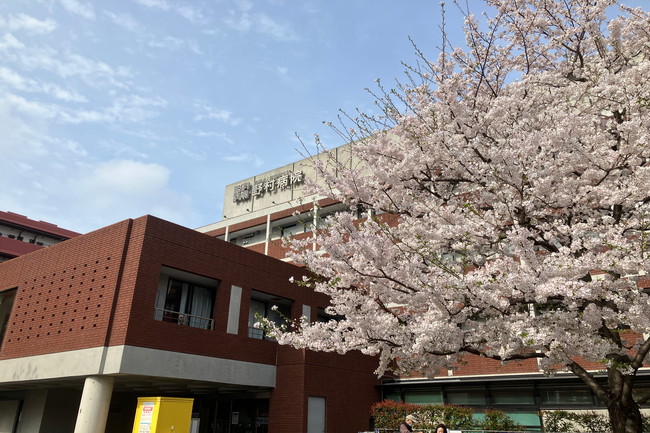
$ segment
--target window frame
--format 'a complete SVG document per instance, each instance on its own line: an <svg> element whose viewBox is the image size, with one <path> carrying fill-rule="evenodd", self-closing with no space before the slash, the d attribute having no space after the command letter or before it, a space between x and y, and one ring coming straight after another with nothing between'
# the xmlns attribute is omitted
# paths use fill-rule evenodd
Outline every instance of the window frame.
<svg viewBox="0 0 650 433"><path fill-rule="evenodd" d="M220 281L176 269L162 266L154 309L154 319L160 321L206 330L213 330L216 299L216 294ZM180 291L178 302L173 305L169 305L169 296L172 285L176 285L175 289ZM197 314L197 307L203 310L201 314ZM203 300L196 301L197 296L202 296ZM175 308L168 308L170 306Z"/></svg>

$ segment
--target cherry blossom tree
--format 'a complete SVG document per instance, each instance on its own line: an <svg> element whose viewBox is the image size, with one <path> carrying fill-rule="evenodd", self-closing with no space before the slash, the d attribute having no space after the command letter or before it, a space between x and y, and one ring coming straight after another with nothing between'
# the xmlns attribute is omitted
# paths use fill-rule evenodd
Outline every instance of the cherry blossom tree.
<svg viewBox="0 0 650 433"><path fill-rule="evenodd" d="M435 63L422 58L408 69L405 81L388 91L380 83L375 93L379 113L350 116L336 130L348 140L352 164L325 157L314 162L327 186L312 185L319 193L366 212L368 217L357 221L352 213L340 212L314 233L318 249L304 248L313 240L293 241L293 260L308 267L316 276L304 282L332 298L328 312L343 319L301 324L291 330L274 329L280 344L343 353L354 350L379 357L378 374L390 370L431 374L456 365L471 354L505 362L535 358L546 373L568 370L578 376L608 408L614 432L641 432L640 398L633 394L635 377L650 352L650 295L639 283L649 266L650 238L650 13L618 4L615 0L487 0L488 13L480 19L465 11L466 46L459 48L445 42Z"/></svg>

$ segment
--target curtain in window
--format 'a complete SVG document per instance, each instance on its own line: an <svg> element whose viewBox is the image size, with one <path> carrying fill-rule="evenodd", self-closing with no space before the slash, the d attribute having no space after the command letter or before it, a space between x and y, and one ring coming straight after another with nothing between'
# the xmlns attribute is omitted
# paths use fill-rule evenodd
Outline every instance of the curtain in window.
<svg viewBox="0 0 650 433"><path fill-rule="evenodd" d="M198 286L193 286L192 295L192 299L189 311L190 316L189 326L205 329L210 329L210 325L211 321L209 320L212 316L212 298L210 290L204 287Z"/></svg>
<svg viewBox="0 0 650 433"><path fill-rule="evenodd" d="M256 300L251 300L249 311L249 317L248 321L249 329L249 337L260 339L263 339L263 330L255 328L254 324L258 321L256 316L266 317L266 303Z"/></svg>

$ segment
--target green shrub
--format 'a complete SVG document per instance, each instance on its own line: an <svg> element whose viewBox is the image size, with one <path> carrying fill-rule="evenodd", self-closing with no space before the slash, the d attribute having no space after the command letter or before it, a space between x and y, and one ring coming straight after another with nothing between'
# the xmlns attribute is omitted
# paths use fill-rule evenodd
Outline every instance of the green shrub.
<svg viewBox="0 0 650 433"><path fill-rule="evenodd" d="M607 414L599 414L592 411L574 412L570 412L562 410L557 410L553 411L546 411L542 412L545 432L556 432L577 431L577 430L589 432L611 432L612 428ZM650 432L650 417L642 415L642 431L646 432Z"/></svg>
<svg viewBox="0 0 650 433"><path fill-rule="evenodd" d="M482 420L479 425L480 429L488 430L511 431L522 431L522 426L514 421L514 420L500 410L487 410Z"/></svg>
<svg viewBox="0 0 650 433"><path fill-rule="evenodd" d="M460 430L469 430L473 429L511 431L521 430L521 426L501 411L495 410L488 410L480 423L476 421L473 416L474 411L470 408L450 405L416 404L398 402L386 400L373 405L371 409L371 415L374 421L374 427L380 429L395 430L408 414L414 414L418 419L417 430L435 429L437 424L444 423L449 429Z"/></svg>
<svg viewBox="0 0 650 433"><path fill-rule="evenodd" d="M584 431L595 432L611 431L611 427L608 415L604 414L598 414L592 411L578 412L570 412L561 410L549 411L543 412L544 430L548 432Z"/></svg>

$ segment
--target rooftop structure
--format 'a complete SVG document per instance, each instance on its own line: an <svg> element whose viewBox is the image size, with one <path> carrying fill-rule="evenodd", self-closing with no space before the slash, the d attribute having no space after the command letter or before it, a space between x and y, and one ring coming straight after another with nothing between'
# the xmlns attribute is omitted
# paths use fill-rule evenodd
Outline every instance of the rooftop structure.
<svg viewBox="0 0 650 433"><path fill-rule="evenodd" d="M0 262L9 259L37 250L80 235L80 234L69 230L63 229L54 224L42 221L38 221L32 220L22 215L11 212L0 211Z"/></svg>

